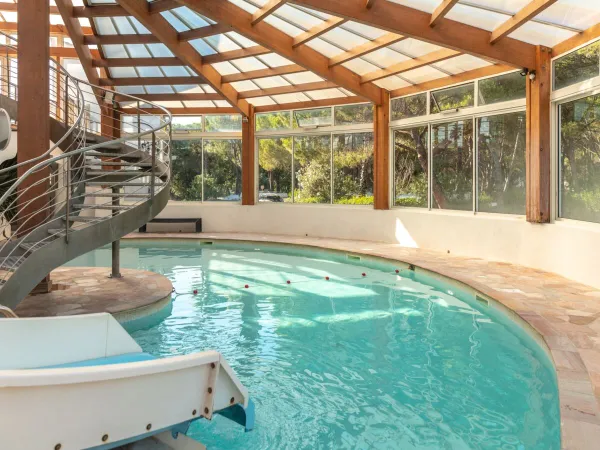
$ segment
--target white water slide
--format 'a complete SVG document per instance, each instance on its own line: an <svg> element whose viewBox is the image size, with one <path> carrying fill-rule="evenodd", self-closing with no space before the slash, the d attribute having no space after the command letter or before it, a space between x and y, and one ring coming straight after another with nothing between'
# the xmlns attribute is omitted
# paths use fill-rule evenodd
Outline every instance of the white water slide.
<svg viewBox="0 0 600 450"><path fill-rule="evenodd" d="M143 352L139 346L110 314L95 314L82 316L24 319L0 318L0 450L76 450L87 449L102 450L115 448L192 450L203 449L203 445L185 436L191 422L201 419L212 419L213 414L220 414L246 427L247 432L253 427L254 409L247 392L223 357L218 352L210 351L195 354L158 359Z"/></svg>

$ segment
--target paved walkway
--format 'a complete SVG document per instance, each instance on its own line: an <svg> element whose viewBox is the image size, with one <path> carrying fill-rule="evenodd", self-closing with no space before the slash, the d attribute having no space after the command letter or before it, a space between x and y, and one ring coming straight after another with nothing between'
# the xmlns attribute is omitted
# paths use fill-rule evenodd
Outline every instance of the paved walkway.
<svg viewBox="0 0 600 450"><path fill-rule="evenodd" d="M470 286L506 306L534 329L550 351L557 371L560 401L562 430L562 448L571 450L600 450L600 291L551 273L525 267L473 258L458 257L437 252L400 247L399 245L370 242L268 235L229 233L169 234L134 233L126 238L159 239L191 239L269 242L318 247L376 256L400 261L447 276Z"/></svg>
<svg viewBox="0 0 600 450"><path fill-rule="evenodd" d="M30 295L18 305L15 312L21 317L61 316L107 312L113 314L118 321L121 316L129 318L132 312L139 311L161 305L170 301L172 290L172 285L169 279L161 275L147 271L127 269L120 269L124 278L116 279L107 278L111 268L101 267L62 267L52 271L51 278L53 283L58 288L47 294Z"/></svg>

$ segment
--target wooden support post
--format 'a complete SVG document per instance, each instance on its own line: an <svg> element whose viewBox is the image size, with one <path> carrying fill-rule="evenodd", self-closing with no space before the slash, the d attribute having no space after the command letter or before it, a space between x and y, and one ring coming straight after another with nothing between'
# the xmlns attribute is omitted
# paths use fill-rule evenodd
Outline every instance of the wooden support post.
<svg viewBox="0 0 600 450"><path fill-rule="evenodd" d="M50 143L49 112L50 114L49 77L49 0L43 0L35 2L27 1L17 3L18 16L22 19L18 21L19 44L18 49L18 90L19 94L18 123L18 144L17 159L19 163L24 162L41 155L49 149ZM19 192L24 194L18 200L20 233L24 233L42 222L51 211L47 208L48 197L47 193L49 170L40 170L21 185ZM31 166L27 165L18 168L18 176L22 176ZM34 186L37 181L46 180Z"/></svg>
<svg viewBox="0 0 600 450"><path fill-rule="evenodd" d="M243 118L242 127L242 204L247 206L251 205L255 205L256 200L255 177L256 158L255 139L255 118L254 107L250 105L250 112L248 118Z"/></svg>
<svg viewBox="0 0 600 450"><path fill-rule="evenodd" d="M389 140L390 96L389 92L383 91L382 101L380 106L375 105L374 118L374 205L375 209L386 210L390 208L389 188L390 168L390 144Z"/></svg>
<svg viewBox="0 0 600 450"><path fill-rule="evenodd" d="M527 79L527 127L526 174L526 214L528 222L539 223L550 223L551 200L551 153L550 149L551 137L550 114L551 102L550 98L551 90L551 60L552 50L546 47L536 46L536 57L535 78L531 72Z"/></svg>

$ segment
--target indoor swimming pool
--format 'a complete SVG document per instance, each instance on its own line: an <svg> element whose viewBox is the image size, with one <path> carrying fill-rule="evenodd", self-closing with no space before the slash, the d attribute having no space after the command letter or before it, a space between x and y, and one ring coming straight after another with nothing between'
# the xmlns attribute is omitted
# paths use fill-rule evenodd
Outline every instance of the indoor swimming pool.
<svg viewBox="0 0 600 450"><path fill-rule="evenodd" d="M523 326L512 321L496 304L455 283L441 279L404 264L321 250L252 243L223 243L188 240L142 241L124 240L121 245L121 266L148 270L167 275L175 287L172 309L144 329L129 329L143 350L156 356L180 355L210 349L223 353L256 403L256 428L248 434L221 417L195 423L190 434L211 449L353 448L410 449L560 449L560 425L558 392L555 371L547 354ZM108 248L95 251L68 263L72 266L110 266L111 252Z"/></svg>

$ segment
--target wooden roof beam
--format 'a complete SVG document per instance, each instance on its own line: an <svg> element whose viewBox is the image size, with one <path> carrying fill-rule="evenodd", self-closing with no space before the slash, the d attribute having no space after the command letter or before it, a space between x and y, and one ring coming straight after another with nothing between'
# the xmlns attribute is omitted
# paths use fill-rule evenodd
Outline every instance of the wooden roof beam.
<svg viewBox="0 0 600 450"><path fill-rule="evenodd" d="M148 6L149 12L152 14L160 13L161 12L176 8L180 6L175 0L154 0L150 2L149 1Z"/></svg>
<svg viewBox="0 0 600 450"><path fill-rule="evenodd" d="M50 34L58 34L68 36L68 31L65 25L57 24L50 24ZM0 31L9 32L17 32L17 22L4 22L0 21ZM84 35L86 38L90 35L93 35L93 30L89 27L81 27Z"/></svg>
<svg viewBox="0 0 600 450"><path fill-rule="evenodd" d="M375 3L377 1L375 0L366 0L366 2L365 6L367 9L371 9Z"/></svg>
<svg viewBox="0 0 600 450"><path fill-rule="evenodd" d="M407 60L384 69L379 70L366 74L361 77L361 83L365 83L372 82L415 69L438 62L446 60L460 55L461 53L457 51L449 49L444 49L432 52L417 58Z"/></svg>
<svg viewBox="0 0 600 450"><path fill-rule="evenodd" d="M348 21L346 19L336 18L329 18L322 23L296 37L293 42L292 47L296 48L302 45L304 45Z"/></svg>
<svg viewBox="0 0 600 450"><path fill-rule="evenodd" d="M55 2L63 20L76 52L87 78L90 83L95 85L99 85L99 78L97 70L93 65L93 56L91 51L88 46L84 44L84 35L82 27L78 19L73 16L74 7L71 0L56 0Z"/></svg>
<svg viewBox="0 0 600 450"><path fill-rule="evenodd" d="M552 50L552 56L555 57L568 52L599 37L600 37L600 23L599 23L572 37L554 46Z"/></svg>
<svg viewBox="0 0 600 450"><path fill-rule="evenodd" d="M446 16L446 15L459 0L443 0L441 4L436 8L432 14L430 22L430 26L433 27Z"/></svg>
<svg viewBox="0 0 600 450"><path fill-rule="evenodd" d="M294 39L282 31L264 21L253 26L251 25L252 15L241 8L230 2L224 2L220 0L177 0L182 4L219 23L226 23L243 36L267 48L285 58L303 67L321 77L376 104L380 104L382 100L382 89L373 84L360 84L360 78L357 74L342 66L329 67L329 58L305 45L293 47Z"/></svg>
<svg viewBox="0 0 600 450"><path fill-rule="evenodd" d="M490 41L491 45L496 43L503 38L507 36L517 29L552 5L558 1L556 0L533 0L512 17L492 31Z"/></svg>
<svg viewBox="0 0 600 450"><path fill-rule="evenodd" d="M392 33L389 33L370 42L365 43L335 57L330 59L329 63L329 67L331 67L342 64L361 57L367 54L401 41L406 39L406 37Z"/></svg>
<svg viewBox="0 0 600 450"><path fill-rule="evenodd" d="M79 18L108 17L117 17L128 16L130 15L125 8L118 4L117 5L107 4L106 5L86 6L82 6L74 7L74 17ZM146 9L151 14L157 14L180 6L176 0L155 0L151 2L148 2Z"/></svg>
<svg viewBox="0 0 600 450"><path fill-rule="evenodd" d="M252 18L252 22L251 22L253 26L262 21L272 14L285 4L287 0L270 0L266 5L253 14Z"/></svg>
<svg viewBox="0 0 600 450"><path fill-rule="evenodd" d="M369 9L364 8L364 0L289 0L289 2L339 17L424 41L480 57L484 59L511 65L517 68L535 68L535 46L531 44L506 37L494 45L490 44L490 32L486 30L445 18L439 21L434 28L430 27L431 14L413 8L389 1L378 1ZM184 3L200 3L200 0L177 0Z"/></svg>
<svg viewBox="0 0 600 450"><path fill-rule="evenodd" d="M468 71L455 75L441 78L419 84L409 86L395 90L390 93L391 97L400 97L415 94L433 89L437 89L457 84L464 83L480 78L505 73L514 70L513 67L506 65L496 64Z"/></svg>
<svg viewBox="0 0 600 450"><path fill-rule="evenodd" d="M204 62L202 57L192 45L188 42L179 41L178 33L161 14L151 14L148 9L148 2L145 0L117 0L120 6L142 23L152 34L156 35L167 48L186 65L196 72L199 76L205 79L207 83L227 101L240 112L246 116L249 114L249 104L244 100L239 98L238 92L230 85L222 83L222 78L218 71L209 64Z"/></svg>

